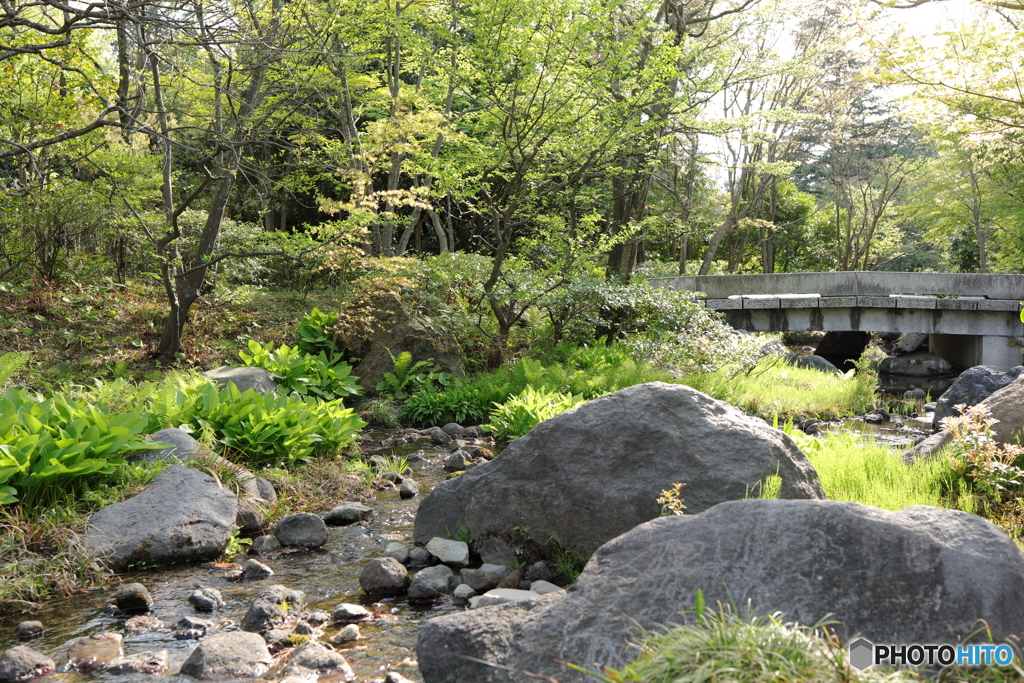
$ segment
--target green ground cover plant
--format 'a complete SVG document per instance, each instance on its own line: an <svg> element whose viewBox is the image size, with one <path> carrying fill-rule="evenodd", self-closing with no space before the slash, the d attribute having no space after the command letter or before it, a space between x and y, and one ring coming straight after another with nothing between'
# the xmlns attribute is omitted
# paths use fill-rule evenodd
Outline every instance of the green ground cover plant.
<svg viewBox="0 0 1024 683"><path fill-rule="evenodd" d="M759 614L749 605L741 611L731 606L718 605L717 609L704 609L699 593L693 623L646 634L640 643L638 657L622 669L605 669L600 673L588 673L601 683L762 683L769 681L780 683L907 683L933 680L966 683L1017 681L1024 672L1016 662L1012 666L948 667L938 674L920 669L895 670L887 666L878 666L862 671L854 670L847 661L847 651L838 637L828 630L828 622L809 627L788 621L783 613ZM577 665L569 664L574 670L585 671Z"/></svg>
<svg viewBox="0 0 1024 683"><path fill-rule="evenodd" d="M360 394L362 389L356 382L357 378L351 375L352 366L341 360L340 356L329 356L322 349L315 356L304 352L298 346L280 345L275 349L273 343L262 345L251 338L247 343L248 352L240 351L238 355L246 366L259 367L271 372L278 385L278 393L314 397L325 402Z"/></svg>
<svg viewBox="0 0 1024 683"><path fill-rule="evenodd" d="M865 368L858 368L856 373L843 376L833 375L816 370L787 365L777 356L769 356L759 361L756 365L745 367L730 366L713 372L688 375L678 381L749 412L770 419L776 416L782 420L793 420L801 416L828 420L869 411L876 401L877 377Z"/></svg>
<svg viewBox="0 0 1024 683"><path fill-rule="evenodd" d="M579 395L538 389L528 386L517 396L496 407L490 414L490 423L483 425L500 441L511 441L524 435L541 422L581 404L585 400Z"/></svg>

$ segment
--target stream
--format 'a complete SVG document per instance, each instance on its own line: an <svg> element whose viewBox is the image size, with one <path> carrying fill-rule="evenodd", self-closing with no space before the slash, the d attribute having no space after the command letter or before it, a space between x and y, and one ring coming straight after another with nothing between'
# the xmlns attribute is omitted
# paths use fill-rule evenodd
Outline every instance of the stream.
<svg viewBox="0 0 1024 683"><path fill-rule="evenodd" d="M167 649L169 656L168 672L176 672L200 641L175 639L170 627L183 616L197 616L240 623L255 595L267 585L281 584L306 593L307 609L331 610L341 602L359 603L379 614L373 621L360 624L361 638L351 644L335 646L347 659L361 682L381 679L392 669L413 681L422 680L415 665L415 646L420 624L424 619L460 610L449 595L434 604L412 605L404 596L371 600L359 588L359 575L368 561L381 556L387 543L397 540L411 542L415 513L422 496L444 479L443 458L448 455L448 447L407 445L385 449L368 449L367 455L404 456L416 452L425 459L411 464L422 494L401 501L397 488L373 493L365 503L375 510L370 522L341 527L329 527L329 540L318 550L276 554L260 559L276 573L267 579L239 583L217 576L227 571L210 563L187 564L123 574L123 581L143 583L155 601L149 614L162 620L169 628L136 634L127 631L124 616L115 616L105 607L116 586L49 602L40 610L31 614L12 614L0 618L0 652L19 644L14 629L21 620L40 620L46 628L42 636L26 644L56 660L58 671L63 671L67 643L75 638L110 631L123 634L125 655ZM130 683L196 683L188 675L102 674L59 673L45 680L65 682L90 681ZM213 613L197 613L186 599L199 586L217 588L227 604ZM324 641L334 635L341 626L327 626ZM394 432L371 432L378 442Z"/></svg>
<svg viewBox="0 0 1024 683"><path fill-rule="evenodd" d="M50 601L37 613L0 616L0 652L19 644L14 628L22 619L40 620L46 628L42 636L26 644L55 659L59 672L49 680L72 683L89 681L135 683L196 683L192 677L175 673L155 678L148 674L97 674L63 673L68 642L76 638L109 631L124 635L124 654L168 650L169 658L168 672L176 672L200 641L175 639L172 627L183 616L197 616L225 621L220 628L232 628L239 624L256 594L267 585L280 584L306 593L307 609L331 610L341 602L359 603L378 614L374 620L360 625L361 639L338 647L362 683L381 679L392 669L413 681L422 681L415 663L415 645L422 620L464 609L449 596L430 604L412 604L403 596L375 600L365 595L359 587L359 576L366 563L381 556L390 541L412 542L414 517L421 498L446 476L442 466L449 451L446 446L421 446L425 442L384 447L396 431L371 431L372 443L366 443L366 456L404 457L416 453L423 459L410 463L421 494L403 501L396 488L375 492L364 502L375 510L371 521L342 527L329 527L328 541L319 550L275 553L260 559L276 573L267 579L239 583L223 577L227 568L208 562L137 571L121 576L124 582L140 582L148 588L154 600L150 614L165 622L166 628L133 634L126 626L126 616L114 614L106 605L117 586L87 592L64 599ZM892 421L875 425L856 417L821 426L827 431L849 430L890 446L907 445L931 432L931 413L922 412L919 418L898 416ZM198 614L186 599L199 586L218 588L227 604L214 613ZM324 640L331 638L342 626L326 626ZM337 676L320 679L325 683L342 680Z"/></svg>

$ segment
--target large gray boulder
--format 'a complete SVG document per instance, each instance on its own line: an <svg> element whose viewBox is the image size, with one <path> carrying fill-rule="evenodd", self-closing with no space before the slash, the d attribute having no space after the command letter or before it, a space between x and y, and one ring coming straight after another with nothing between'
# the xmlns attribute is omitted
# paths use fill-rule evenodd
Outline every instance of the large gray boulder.
<svg viewBox="0 0 1024 683"><path fill-rule="evenodd" d="M675 482L685 482L682 494L689 513L700 512L722 501L746 498L764 478L777 473L782 479L781 498L826 498L814 469L787 435L723 402L685 386L655 382L631 387L596 399L541 423L495 458L435 487L421 504L415 520L414 539L421 545L465 527L478 546L491 537L522 544L525 533L540 556L553 554L555 544L589 553L606 541L661 514L657 498Z"/></svg>
<svg viewBox="0 0 1024 683"><path fill-rule="evenodd" d="M229 383L234 383L241 394L250 389L260 393L276 393L277 386L272 373L262 368L252 367L222 366L202 373L203 375L215 382L221 389Z"/></svg>
<svg viewBox="0 0 1024 683"><path fill-rule="evenodd" d="M810 626L830 615L840 623L833 625L845 641L858 634L876 643L951 643L976 631L979 619L985 619L997 643L1010 634L1024 634L1024 556L1004 532L980 517L957 511L921 506L891 512L847 502L762 500L724 502L696 516L660 518L642 525L602 546L588 563L573 591L435 618L424 623L417 646L418 663L426 683L533 681L523 671L569 683L590 683L593 679L556 663L556 658L583 666L622 666L637 655L633 646L642 631L691 619L696 591L701 590L707 605L732 604L765 612L782 611L788 618Z"/></svg>
<svg viewBox="0 0 1024 683"><path fill-rule="evenodd" d="M238 503L234 493L221 486L211 475L183 466L171 466L159 474L142 492L124 501L107 506L92 515L84 543L97 557L115 569L123 569L133 565L162 565L183 562L215 559L222 553L234 531Z"/></svg>
<svg viewBox="0 0 1024 683"><path fill-rule="evenodd" d="M964 371L949 388L937 399L933 419L933 429L938 430L942 428L942 420L947 417L959 415L954 406L961 404L971 407L980 403L997 391L1008 385L1024 371L1024 366L1017 366L1003 373L989 366L975 366Z"/></svg>

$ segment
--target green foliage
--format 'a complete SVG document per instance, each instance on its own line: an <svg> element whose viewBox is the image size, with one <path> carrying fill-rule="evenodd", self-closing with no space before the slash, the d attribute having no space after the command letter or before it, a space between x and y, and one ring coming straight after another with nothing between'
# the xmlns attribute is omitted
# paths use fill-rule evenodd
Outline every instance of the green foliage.
<svg viewBox="0 0 1024 683"><path fill-rule="evenodd" d="M570 584L574 584L578 579L589 560L589 555L585 554L574 548L565 547L558 539L552 539L553 556L556 568L556 573L566 579Z"/></svg>
<svg viewBox="0 0 1024 683"><path fill-rule="evenodd" d="M539 423L560 413L575 407L585 400L582 396L527 387L517 396L501 404L496 404L496 408L490 413L490 422L483 426L493 433L497 440L511 440L522 436Z"/></svg>
<svg viewBox="0 0 1024 683"><path fill-rule="evenodd" d="M354 442L358 430L366 424L350 409L345 409L340 400L322 403L312 398L289 395L262 394L251 390L242 393L230 383L219 392L213 385L205 385L196 392L184 416L195 429L209 427L216 433L219 442L250 467L274 466L302 461L318 455L334 455L343 447Z"/></svg>
<svg viewBox="0 0 1024 683"><path fill-rule="evenodd" d="M31 357L29 353L23 352L7 352L0 356L0 387L5 386L9 379L25 365Z"/></svg>
<svg viewBox="0 0 1024 683"><path fill-rule="evenodd" d="M596 679L608 683L702 683L712 681L728 681L732 683L760 683L766 681L832 683L872 683L927 680L925 674L908 671L892 671L882 667L875 667L859 673L849 667L845 648L839 639L829 635L818 626L810 627L785 621L782 613L761 616L749 605L741 616L735 608L719 605L718 610L706 609L699 599L694 624L671 627L659 633L648 633L641 643L639 656L622 670L604 669L602 674L587 672ZM578 666L569 665L575 670L587 671Z"/></svg>
<svg viewBox="0 0 1024 683"><path fill-rule="evenodd" d="M430 362L421 360L414 363L411 352L403 351L396 357L389 350L393 363L393 371L384 374L384 378L376 385L375 389L383 394L388 394L399 400L404 400L408 397L412 387L422 386L436 379L447 380L447 373L439 373L421 372L429 369L433 366Z"/></svg>
<svg viewBox="0 0 1024 683"><path fill-rule="evenodd" d="M874 387L878 379L873 373L867 372L838 376L816 370L786 365L777 357L766 357L752 367L728 367L709 373L689 375L677 381L745 410L769 419L776 415L783 420L791 420L800 415L825 419L834 419L854 413L868 412L873 406L875 400Z"/></svg>
<svg viewBox="0 0 1024 683"><path fill-rule="evenodd" d="M360 393L361 389L351 374L351 366L336 357L329 358L322 350L317 356L305 354L296 346L281 345L274 351L272 342L264 346L253 340L249 340L247 345L251 355L240 350L239 356L247 366L261 367L271 372L278 383L278 392L282 394L294 394L313 397L323 401L331 401Z"/></svg>
<svg viewBox="0 0 1024 683"><path fill-rule="evenodd" d="M439 390L429 389L420 390L408 398L402 405L402 416L412 424L421 425L435 425L456 422L460 424L479 422L487 416L487 407L492 404L484 395L470 386L464 385L450 386Z"/></svg>
<svg viewBox="0 0 1024 683"><path fill-rule="evenodd" d="M245 553L252 542L252 539L244 538L240 538L238 534L241 530L241 527L235 527L234 531L225 548L222 554L222 558L230 559L238 555Z"/></svg>
<svg viewBox="0 0 1024 683"><path fill-rule="evenodd" d="M367 413L371 423L381 425L387 427L399 426L402 413L402 409L398 404L394 397L387 395L382 395L377 397L369 398L360 403L358 407L361 413Z"/></svg>
<svg viewBox="0 0 1024 683"><path fill-rule="evenodd" d="M324 353L328 357L332 357L340 351L334 339L334 335L330 330L338 321L337 314L325 313L315 307L302 318L297 327L297 331L299 338L298 347L301 352L311 356L315 356Z"/></svg>
<svg viewBox="0 0 1024 683"><path fill-rule="evenodd" d="M138 438L148 425L145 419L130 415L113 415L100 408L59 395L45 400L37 400L24 391L9 389L0 398L0 503L11 503L19 500L27 509L54 504L84 491L91 483L109 476L124 464L124 455L135 450L159 447L163 445Z"/></svg>
<svg viewBox="0 0 1024 683"><path fill-rule="evenodd" d="M909 465L903 462L898 452L894 453L884 446L876 445L847 432L838 432L823 438L806 437L799 445L815 468L827 496L832 500L852 501L889 510L898 510L910 505L926 505L937 506L941 504L943 481L948 477L948 465L940 458L918 460Z"/></svg>

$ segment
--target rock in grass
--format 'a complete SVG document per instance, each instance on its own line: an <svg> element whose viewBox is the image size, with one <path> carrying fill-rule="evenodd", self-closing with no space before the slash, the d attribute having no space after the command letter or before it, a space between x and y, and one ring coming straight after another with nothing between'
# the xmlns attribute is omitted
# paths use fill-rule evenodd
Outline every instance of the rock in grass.
<svg viewBox="0 0 1024 683"><path fill-rule="evenodd" d="M255 633L239 632L224 632L215 634L203 640L182 665L181 673L197 678L207 680L234 678L251 678L260 676L270 668L271 655L262 637Z"/></svg>
<svg viewBox="0 0 1024 683"><path fill-rule="evenodd" d="M570 592L556 592L520 602L434 618L424 623L416 650L425 683L496 682L503 679L507 667L557 679L561 683L591 683L593 678L565 669L554 660L622 668L637 652L628 645L641 637L640 629L654 629L692 619L695 592L702 590L706 604L752 605L764 613L779 611L800 624L813 625L830 613L844 642L857 633L876 643L953 643L976 631L979 618L988 623L995 643L1024 630L1024 555L1002 530L978 516L920 505L893 512L846 502L753 499L723 503L695 516L663 517L644 524L600 547Z"/></svg>
<svg viewBox="0 0 1024 683"><path fill-rule="evenodd" d="M211 475L183 466L171 466L162 471L142 492L124 501L107 506L92 515L89 528L83 539L84 545L114 569L123 569L135 565L160 565L181 562L213 560L220 556L234 532L238 501L231 491L222 487Z"/></svg>
<svg viewBox="0 0 1024 683"><path fill-rule="evenodd" d="M272 394L276 392L277 385L271 372L261 368L248 366L246 367L222 366L202 373L207 377L212 380L220 387L224 387L229 382L234 384L241 394L250 389L258 393L265 393Z"/></svg>
<svg viewBox="0 0 1024 683"><path fill-rule="evenodd" d="M48 675L55 671L55 663L52 659L28 646L24 645L19 645L0 654L0 682L26 681L35 678Z"/></svg>
<svg viewBox="0 0 1024 683"><path fill-rule="evenodd" d="M485 543L493 537L517 544L516 529L526 529L542 553L554 557L556 546L588 553L610 539L660 515L659 494L677 481L686 484L681 493L689 513L697 513L723 501L747 498L751 487L777 473L782 479L780 498L824 499L824 493L813 467L787 435L727 404L688 387L654 382L635 386L584 403L539 424L504 450L500 456L437 485L422 501L415 519L414 539L419 545L466 527L483 558Z"/></svg>

